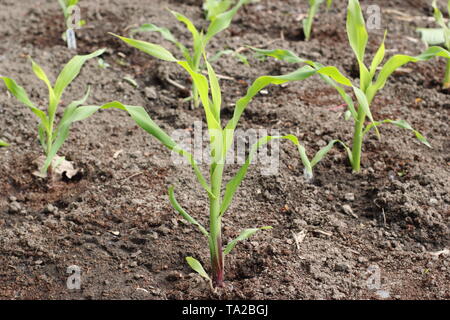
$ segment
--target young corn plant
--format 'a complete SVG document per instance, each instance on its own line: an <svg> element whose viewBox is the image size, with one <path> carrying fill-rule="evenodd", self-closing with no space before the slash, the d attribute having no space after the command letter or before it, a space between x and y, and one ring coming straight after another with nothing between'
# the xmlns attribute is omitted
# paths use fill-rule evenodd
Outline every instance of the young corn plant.
<svg viewBox="0 0 450 320"><path fill-rule="evenodd" d="M158 27L153 24L145 24L138 28L132 31L132 34L137 32L148 31L159 32L165 40L174 43L179 50L181 54L187 62L192 70L199 72L201 68L202 53L210 40L219 33L228 28L233 18L239 9L250 0L240 0L236 5L229 10L214 17L208 27L206 33L199 31L189 19L183 15L174 11L171 12L177 20L183 23L192 35L193 41L191 51L175 38L173 34L166 28ZM167 60L167 56L159 54L159 51L154 49L160 46L146 42L120 36L112 34L131 46L132 46L152 56L162 60ZM199 91L194 82L192 85L192 94L190 99L192 99L194 108L198 107L200 103ZM147 49L144 51L143 48Z"/></svg>
<svg viewBox="0 0 450 320"><path fill-rule="evenodd" d="M76 50L77 46L76 45L76 39L75 32L71 23L74 18L79 18L74 15L75 6L78 4L79 0L58 0L59 3L63 12L65 21L67 28L66 32L63 34L63 38L67 43L68 48ZM86 24L85 20L75 21L77 27L81 27Z"/></svg>
<svg viewBox="0 0 450 320"><path fill-rule="evenodd" d="M260 230L265 230L271 227L263 227L246 229L236 238L223 247L222 228L222 218L226 213L259 147L275 139L284 139L290 141L297 146L301 159L307 173L312 176L312 169L326 154L336 141L331 142L317 153L310 162L305 149L294 135L276 136L268 136L261 138L252 147L245 162L232 179L224 186L223 175L227 153L232 146L236 128L245 109L252 100L262 89L271 84L278 85L293 81L303 80L317 73L327 74L339 79L341 76L335 67L314 69L308 65L290 74L279 76L263 76L257 79L249 88L245 96L237 101L232 118L223 126L221 115L222 95L219 82L215 72L208 61L204 58L207 69L207 76L193 70L188 61L177 60L170 52L163 48L150 44L140 44L140 49L144 51L150 51L155 55L179 65L189 73L198 89L202 103L208 128L210 147L210 161L209 180L205 178L192 154L179 147L149 116L143 107L135 106L127 106L117 102L108 103L102 106L92 106L93 109L99 109L116 108L127 111L135 122L169 149L185 157L192 166L198 181L207 194L209 201L209 230L183 208L176 200L173 187L169 187L169 198L172 205L179 214L186 220L197 227L202 234L206 237L209 244L211 267L211 278L206 272L200 262L191 256L186 258L189 265L202 276L211 281L213 287L222 287L224 280L224 257L229 254L239 241L246 239Z"/></svg>
<svg viewBox="0 0 450 320"><path fill-rule="evenodd" d="M309 0L309 8L306 19L303 19L302 24L303 22L303 29L306 41L309 41L311 34L312 26L314 19L315 16L320 7L325 1L325 0ZM326 0L326 3L327 10L331 7L332 3L332 0Z"/></svg>
<svg viewBox="0 0 450 320"><path fill-rule="evenodd" d="M421 33L422 40L429 45L442 45L448 50L450 50L450 31L449 24L446 23L440 10L437 5L436 0L434 0L432 4L434 11L434 16L436 23L442 28L418 28L417 31ZM447 59L445 73L443 83L443 89L450 89L450 59ZM450 12L450 0L447 1L447 8L449 14Z"/></svg>
<svg viewBox="0 0 450 320"><path fill-rule="evenodd" d="M58 151L61 147L68 136L70 127L73 122L82 120L88 117L94 113L95 109L80 106L85 103L89 95L89 87L83 98L78 101L71 102L65 109L62 116L56 126L56 113L63 94L65 90L78 75L83 65L90 59L100 56L106 50L102 49L87 55L74 56L65 66L57 78L53 86L43 69L35 62L30 58L33 71L37 77L44 82L48 89L48 104L46 112L37 107L29 98L24 88L20 86L11 78L0 76L9 91L22 103L29 108L39 118L38 134L39 140L44 152L46 159L40 171L41 177L48 177L51 183L53 169L59 165L63 158L58 161L54 161Z"/></svg>
<svg viewBox="0 0 450 320"><path fill-rule="evenodd" d="M421 54L414 57L403 55L394 55L381 67L385 54L384 38L373 59L369 68L364 64L365 51L368 40L368 36L363 15L358 0L349 0L347 19L347 32L350 45L356 56L360 71L360 86L354 85L346 76L339 80L325 74L321 74L322 79L335 88L348 106L348 110L345 115L347 119L353 118L354 128L353 140L351 148L341 142L347 151L354 172L359 172L361 168L361 158L363 139L374 128L379 139L378 127L382 124L392 124L404 129L412 131L418 140L430 148L431 146L425 137L419 132L415 130L405 120L395 120L387 119L379 121L374 121L370 108L373 100L377 93L382 89L393 72L402 66L410 62L427 61L434 57L450 58L450 52L440 47L431 47ZM316 70L322 68L321 64L300 58L290 51L284 50L266 50L252 49L260 54L272 57L292 63L305 63ZM352 88L357 101L356 105L352 99L341 86L342 85ZM365 124L368 118L369 123Z"/></svg>

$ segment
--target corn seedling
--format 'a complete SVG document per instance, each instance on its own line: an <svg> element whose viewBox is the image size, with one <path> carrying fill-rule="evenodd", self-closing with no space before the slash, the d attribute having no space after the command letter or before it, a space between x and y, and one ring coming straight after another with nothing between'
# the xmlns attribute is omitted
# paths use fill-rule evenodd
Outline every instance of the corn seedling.
<svg viewBox="0 0 450 320"><path fill-rule="evenodd" d="M80 0L58 0L59 3L63 12L66 25L67 29L65 33L63 34L63 38L67 43L68 48L76 50L77 47L76 42L76 38L74 28L82 27L86 23L85 20L79 20L79 12L75 11L80 9L76 6Z"/></svg>
<svg viewBox="0 0 450 320"><path fill-rule="evenodd" d="M40 173L43 177L47 176L51 182L52 176L52 171L59 163L52 163L58 151L68 136L70 127L73 122L82 120L92 115L95 110L91 108L82 107L89 95L89 87L84 97L81 100L70 103L65 109L62 117L55 128L55 118L57 109L60 103L64 91L78 75L84 63L93 58L101 55L106 50L102 49L88 55L76 56L67 63L57 78L53 87L42 68L30 58L33 71L37 77L44 82L48 89L49 94L47 112L42 111L30 100L25 90L12 79L4 76L0 76L9 91L22 103L31 109L32 112L39 118L38 135L41 146L43 147L46 158L45 162L41 168Z"/></svg>
<svg viewBox="0 0 450 320"><path fill-rule="evenodd" d="M132 31L132 34L143 31L148 31L159 32L165 40L169 41L175 44L193 71L198 72L201 68L202 53L210 40L216 35L229 27L230 23L240 7L247 3L250 0L241 0L231 9L218 15L212 20L207 29L206 33L199 31L189 19L182 14L172 11L171 12L177 20L185 24L185 25L192 35L193 41L192 50L190 50L175 38L169 29L158 27L153 24L145 24L138 28ZM159 45L114 35L122 40L129 45L134 47L150 55L162 60L167 60L167 56L160 54ZM198 107L200 103L200 99L198 89L193 82L192 89L192 97L194 108Z"/></svg>
<svg viewBox="0 0 450 320"><path fill-rule="evenodd" d="M149 116L143 107L135 106L126 106L118 102L113 102L100 106L91 106L95 109L102 108L117 108L127 111L137 124L158 140L169 149L186 158L193 168L198 181L208 195L209 201L209 231L187 212L176 200L173 187L169 187L169 199L176 211L191 224L195 225L208 240L210 252L212 278L207 274L198 260L191 257L186 258L189 265L202 276L212 281L213 287L219 287L223 285L224 277L224 258L235 246L240 241L246 239L260 230L270 229L270 227L253 228L242 231L238 237L230 242L223 249L222 242L222 218L227 211L237 190L245 176L255 154L260 147L275 139L285 139L296 145L308 176L312 176L312 169L328 152L336 141L331 142L317 153L311 161L308 158L305 149L294 135L276 136L267 136L260 139L252 147L245 162L234 177L228 182L223 190L223 175L227 153L232 145L236 128L244 111L253 98L268 85L272 84L279 85L293 81L303 80L317 73L322 73L334 76L339 79L340 75L336 68L332 67L317 69L307 66L303 67L292 73L281 76L263 76L257 79L249 88L245 96L237 101L232 118L223 127L221 116L222 95L219 82L215 72L204 56L207 69L207 76L193 70L188 61L179 61L168 51L162 47L158 47L152 44L140 43L139 48L144 51L178 64L188 72L197 86L205 114L210 141L210 159L209 182L202 174L192 154L180 148Z"/></svg>
<svg viewBox="0 0 450 320"><path fill-rule="evenodd" d="M412 131L418 140L430 148L431 146L425 137L419 132L415 130L405 120L394 120L388 119L377 121L373 119L370 106L375 96L385 85L388 79L397 69L410 62L426 61L436 57L450 58L450 53L441 47L431 47L421 54L414 57L403 55L393 55L381 68L377 75L379 67L383 61L385 54L384 38L373 59L369 69L364 63L365 50L368 39L368 35L360 6L358 0L350 0L348 5L347 24L347 32L350 44L356 56L360 71L360 87L352 84L350 80L343 76L339 79L321 73L322 79L335 88L344 100L349 110L345 113L346 119L353 118L354 124L353 140L351 149L341 142L347 151L354 172L360 172L362 145L364 136L374 128L379 139L378 126L382 124L392 124L404 129ZM305 63L317 70L324 67L320 64L300 58L290 51L284 50L266 50L252 49L260 54L272 57L292 63ZM350 97L340 85L352 87L357 100L357 108ZM366 125L366 118L371 122Z"/></svg>
<svg viewBox="0 0 450 320"><path fill-rule="evenodd" d="M436 23L442 28L421 28L417 29L421 34L422 41L424 41L428 45L443 45L448 51L450 48L450 31L449 24L446 23L440 10L437 5L436 0L434 0L432 4L434 11L434 16ZM443 84L443 88L446 89L450 88L450 59L447 59L445 72ZM447 8L449 14L450 12L450 0L447 1Z"/></svg>
<svg viewBox="0 0 450 320"><path fill-rule="evenodd" d="M325 1L325 0L309 0L309 8L306 19L303 19L302 24L303 22L303 29L306 41L310 39L313 21L316 14L320 7ZM331 7L332 3L332 0L326 0L326 2L327 10Z"/></svg>

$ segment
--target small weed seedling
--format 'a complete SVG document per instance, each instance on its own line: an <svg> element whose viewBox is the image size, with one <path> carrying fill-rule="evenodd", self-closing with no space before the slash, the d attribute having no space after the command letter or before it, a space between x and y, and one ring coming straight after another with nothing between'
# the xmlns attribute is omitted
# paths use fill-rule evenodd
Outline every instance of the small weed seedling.
<svg viewBox="0 0 450 320"><path fill-rule="evenodd" d="M387 80L394 71L407 63L412 62L425 61L435 57L441 57L450 58L450 53L444 49L439 47L431 47L421 54L417 56L413 57L405 55L394 55L381 67L375 80L377 71L385 56L385 51L384 38L372 61L369 70L364 63L366 45L368 41L368 35L360 6L358 0L350 0L348 5L347 24L347 32L350 44L356 56L360 71L360 83L359 87L352 84L348 78L341 79L341 81L323 74L320 75L327 83L335 87L344 100L348 107L346 114L346 119L353 118L354 122L354 128L353 143L351 149L343 144L348 153L352 167L355 172L360 172L360 167L363 137L372 129L374 128L379 138L379 133L377 127L382 124L389 123L413 132L419 141L430 147L430 145L424 136L414 129L405 120L395 120L387 119L380 121L375 121L372 116L370 106L375 96L385 85ZM252 49L260 54L293 63L306 63L315 69L322 68L321 64L299 58L292 52L285 50L266 50ZM339 84L352 87L358 103L358 107L356 108L351 98ZM366 125L366 118L370 119L370 123Z"/></svg>
<svg viewBox="0 0 450 320"><path fill-rule="evenodd" d="M0 139L0 147L6 147L10 145L6 142Z"/></svg>
<svg viewBox="0 0 450 320"><path fill-rule="evenodd" d="M169 149L176 152L187 159L192 166L199 182L208 195L209 201L209 231L187 212L175 199L173 186L169 188L169 199L176 211L190 223L198 227L199 231L208 239L212 269L212 283L215 288L223 285L224 277L224 256L230 253L238 242L247 238L254 234L259 230L269 229L271 227L253 228L244 230L237 238L228 243L226 247L222 248L222 218L231 204L236 191L244 178L255 154L260 147L274 139L287 139L296 145L300 153L300 157L308 173L312 175L312 169L326 154L332 147L334 141L319 151L311 161L307 157L305 149L294 135L278 136L267 136L260 139L252 146L246 161L234 177L228 182L222 191L223 178L226 156L233 142L236 128L244 111L253 98L263 89L270 84L279 85L285 83L304 79L321 72L338 76L338 70L332 67L315 70L308 65L292 73L281 76L264 76L257 79L249 88L246 95L237 101L232 118L227 122L226 126L222 127L221 111L222 95L218 79L215 72L204 56L207 69L207 77L193 70L188 61L179 61L166 49L150 44L141 43L139 48L156 56L162 57L166 60L177 63L189 73L199 91L200 98L204 109L210 140L210 158L209 183L201 172L192 154L182 149L149 117L144 108L137 106L125 106L118 102L114 102L91 108L117 108L127 111L137 124L158 140ZM203 277L210 279L200 262L189 256L186 260L190 266Z"/></svg>
<svg viewBox="0 0 450 320"><path fill-rule="evenodd" d="M67 43L68 48L76 50L77 47L76 43L76 39L75 32L73 28L73 23L75 23L77 27L81 27L86 24L85 20L73 21L75 17L75 19L80 19L73 13L77 9L76 5L78 4L79 0L58 0L59 3L63 12L66 25L67 29L63 36L63 38Z"/></svg>
<svg viewBox="0 0 450 320"><path fill-rule="evenodd" d="M239 9L250 0L240 0L233 8L216 16L211 22L205 34L199 31L189 19L182 14L172 11L171 12L177 20L185 24L187 28L192 34L193 40L192 50L190 50L175 38L171 32L166 28L158 27L152 24L145 24L138 28L132 31L132 34L142 31L151 31L158 32L167 40L175 44L178 48L191 69L196 72L200 71L201 67L202 52L213 37L227 28L228 28L233 18ZM167 60L167 56L159 54L159 45L151 44L147 42L131 39L115 35L129 45L134 47L150 55L162 60ZM200 103L200 99L198 89L193 82L192 89L192 96L194 108L198 107Z"/></svg>
<svg viewBox="0 0 450 320"><path fill-rule="evenodd" d="M309 8L308 13L306 19L303 19L302 24L303 22L303 29L306 42L310 39L313 21L315 16L321 5L325 0L309 0ZM327 10L331 7L332 3L332 0L326 0L327 5Z"/></svg>
<svg viewBox="0 0 450 320"><path fill-rule="evenodd" d="M434 11L434 16L436 23L442 28L421 28L417 29L421 34L422 40L429 45L443 45L448 51L450 48L450 29L448 24L444 20L443 15L436 3L436 0L434 0L432 4ZM445 72L443 84L443 89L450 89L450 59L447 59ZM450 0L448 0L447 7L449 14L450 12Z"/></svg>
<svg viewBox="0 0 450 320"><path fill-rule="evenodd" d="M43 177L48 176L49 180L52 181L52 170L60 163L54 163L54 159L58 151L68 136L70 127L73 122L82 120L88 117L94 113L96 109L84 107L80 107L87 100L89 93L89 87L84 97L81 100L72 102L66 107L57 127L55 129L55 117L57 109L61 101L62 94L66 88L78 75L85 62L92 58L100 56L105 50L103 49L88 55L80 56L76 56L69 61L58 76L53 87L44 71L38 64L31 60L33 70L36 76L45 83L48 88L49 98L47 112L42 111L30 100L25 90L12 79L4 76L0 76L9 91L21 102L31 109L31 110L40 120L38 131L39 141L44 150L46 158L45 162L40 172Z"/></svg>

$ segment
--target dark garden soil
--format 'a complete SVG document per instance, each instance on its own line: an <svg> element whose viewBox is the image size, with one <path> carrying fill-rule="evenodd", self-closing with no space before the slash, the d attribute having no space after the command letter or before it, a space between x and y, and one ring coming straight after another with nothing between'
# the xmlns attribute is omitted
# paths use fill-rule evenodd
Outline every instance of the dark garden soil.
<svg viewBox="0 0 450 320"><path fill-rule="evenodd" d="M263 176L258 166L252 166L224 220L224 237L227 242L245 228L269 225L274 227L239 244L226 260L226 287L215 293L185 264L185 256L195 256L209 269L207 241L175 212L168 201L167 187L175 184L178 201L203 223L207 224L207 199L188 166L175 166L168 151L141 129L122 111L103 111L80 123L74 124L69 138L60 153L77 166L81 172L73 179L63 179L49 189L46 183L33 175L33 161L41 155L34 115L7 93L4 86L0 85L0 136L11 143L11 147L0 150L0 299L383 299L450 299L450 197L450 140L449 135L450 95L439 88L446 64L441 59L426 63L409 64L396 74L373 102L373 114L378 119L405 119L424 134L432 144L432 149L423 146L408 132L389 126L380 128L382 139L369 135L364 146L363 169L360 174L352 174L344 149L336 148L316 167L313 183L305 182L296 148L286 142L281 144L279 176ZM167 77L186 87L190 85L188 76L175 65L158 61L124 45L106 32L128 35L130 29L146 22L168 27L185 42L190 36L165 8L171 8L183 13L202 26L201 1L123 0L81 1L82 14L88 25L77 32L80 55L106 46L107 50L103 57L110 67L102 70L96 61L89 61L63 97L65 103L81 97L88 83L93 88L88 104L100 104L114 100L145 107L154 120L169 132L179 128L191 132L194 121L202 120L202 109L193 110L181 100L190 93L168 84ZM231 26L209 45L210 52L250 45L265 48L285 48L326 65L334 65L354 79L357 69L345 33L345 1L336 1L331 10L318 16L310 43L302 40L299 18L306 10L306 0L261 0L240 11ZM0 73L12 77L28 91L32 100L43 107L47 100L46 88L34 77L27 56L32 56L53 79L74 53L67 50L61 37L64 27L57 2L42 0L0 0ZM283 87L269 87L266 95L258 95L245 112L240 127L278 129L281 134L296 134L311 155L333 138L351 142L353 124L342 120L342 100L316 77ZM373 3L382 6L382 29L370 32L368 55L375 53L386 27L389 31L386 43L388 55L399 53L415 55L424 49L415 32L416 27L432 26L430 0L399 1L374 0L361 2L363 7ZM272 60L262 61L243 51L249 57L250 67L227 55L214 64L219 74L224 76L224 118L230 118L233 108L230 104L243 95L251 81L263 74L277 75L294 70L297 66ZM75 264L82 269L82 290L66 289L67 268ZM370 270L379 270L381 281L379 290L368 288ZM146 33L136 37L173 47L156 34ZM225 174L228 179L238 166L228 166ZM125 77L133 78L139 84L136 89Z"/></svg>

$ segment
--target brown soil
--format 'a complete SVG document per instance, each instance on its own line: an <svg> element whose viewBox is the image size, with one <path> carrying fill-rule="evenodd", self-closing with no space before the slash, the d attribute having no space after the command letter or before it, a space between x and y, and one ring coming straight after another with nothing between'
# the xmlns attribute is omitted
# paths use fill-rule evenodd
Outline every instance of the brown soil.
<svg viewBox="0 0 450 320"><path fill-rule="evenodd" d="M61 152L82 170L76 179L58 182L50 191L44 182L33 176L33 160L42 154L36 136L36 120L32 113L8 95L2 84L0 95L0 136L13 144L0 152L0 298L7 299L343 299L382 299L380 295L367 287L369 266L379 267L383 291L388 291L390 299L450 299L450 255L432 256L432 252L450 248L450 182L449 96L438 87L444 72L444 61L436 60L407 66L412 72L395 74L374 102L373 111L377 119L398 118L406 120L430 139L433 149L427 149L406 132L391 126L381 127L382 140L369 136L364 147L363 168L361 174L352 174L344 151L336 147L316 168L313 184L302 178L302 165L293 146L282 143L280 175L262 176L258 167L252 167L224 220L224 239L233 239L243 228L271 225L274 230L262 232L239 245L226 259L226 288L215 293L186 264L184 258L192 254L209 267L207 245L201 234L185 223L169 205L167 189L171 183L177 186L178 201L202 222L207 223L207 200L189 168L173 166L167 150L137 126L125 113L105 110L74 126ZM192 18L200 28L203 23L200 1L129 0L115 1L81 1L82 13L87 25L78 32L80 54L104 47L108 48L104 58L111 66L102 70L91 60L64 96L65 102L79 98L88 83L94 88L88 103L95 104L116 100L133 105L142 105L165 130L190 129L194 121L202 119L202 110L191 110L182 100L188 93L165 82L165 75L188 87L190 78L176 66L158 61L122 44L106 33L128 34L129 28L147 22L168 27L181 39L188 41L189 35L164 8L172 8ZM231 27L209 45L210 52L247 45L291 49L300 56L336 66L350 76L356 77L354 60L345 35L345 1L337 1L328 13L322 12L316 21L311 42L304 42L296 17L306 10L306 1L295 0L277 1L262 0L241 10ZM31 55L53 78L71 56L61 39L63 24L56 1L34 0L0 0L0 73L15 78L39 105L46 104L46 89L34 76L26 56ZM311 156L324 142L334 139L351 140L351 123L343 121L340 97L315 77L286 87L270 87L268 95L259 95L248 108L240 128L270 128L298 135ZM389 30L386 45L390 53L418 54L424 47L416 38L415 27L433 25L422 17L430 16L429 0L397 1L373 0L383 8L383 27ZM271 60L259 61L247 53L251 64L248 68L229 56L214 64L218 73L236 79L222 81L225 102L224 117L230 117L232 110L228 105L244 94L249 83L259 75L285 73L298 67ZM82 289L73 291L66 289L67 268L76 264L82 269ZM368 53L373 55L382 37L384 30L371 31ZM410 22L404 22L388 8L417 17ZM173 47L149 32L138 37ZM303 231L307 235L297 248L293 235ZM122 79L127 75L137 80L138 89ZM351 207L356 217L344 213L343 204ZM148 97L145 88L154 88L157 97ZM230 177L237 167L228 167L225 176Z"/></svg>

